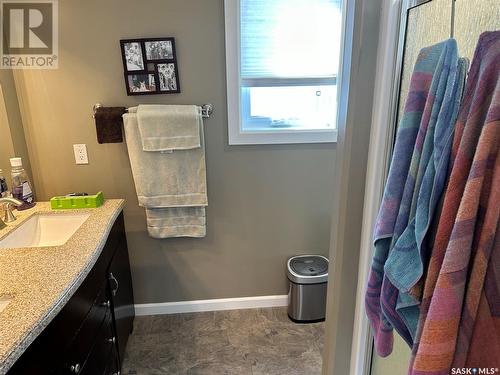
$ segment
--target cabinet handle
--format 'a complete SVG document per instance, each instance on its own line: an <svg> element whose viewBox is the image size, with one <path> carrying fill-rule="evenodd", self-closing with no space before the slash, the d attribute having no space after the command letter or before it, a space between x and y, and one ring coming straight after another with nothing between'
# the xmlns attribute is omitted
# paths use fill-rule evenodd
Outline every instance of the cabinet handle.
<svg viewBox="0 0 500 375"><path fill-rule="evenodd" d="M111 304L111 303L108 299L108 301L102 303L101 306L108 308L110 308Z"/></svg>
<svg viewBox="0 0 500 375"><path fill-rule="evenodd" d="M116 337L112 336L114 337L108 339L108 342L114 344L116 343Z"/></svg>
<svg viewBox="0 0 500 375"><path fill-rule="evenodd" d="M114 296L116 295L119 288L119 284L117 279L114 276L112 272L111 272L109 276L109 279L114 282L116 286L112 290L112 295Z"/></svg>
<svg viewBox="0 0 500 375"><path fill-rule="evenodd" d="M70 371L76 374L80 371L80 367L81 367L79 363L76 363L78 364L72 365L70 367Z"/></svg>

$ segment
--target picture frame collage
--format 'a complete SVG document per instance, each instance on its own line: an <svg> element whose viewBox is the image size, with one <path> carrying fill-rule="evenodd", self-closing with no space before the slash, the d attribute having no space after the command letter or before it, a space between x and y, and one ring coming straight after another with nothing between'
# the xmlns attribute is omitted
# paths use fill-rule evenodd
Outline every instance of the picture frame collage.
<svg viewBox="0 0 500 375"><path fill-rule="evenodd" d="M179 74L176 56L175 41L173 37L159 38L125 39L120 41L124 71L124 75L126 88L128 96L139 95L170 94L180 93Z"/></svg>

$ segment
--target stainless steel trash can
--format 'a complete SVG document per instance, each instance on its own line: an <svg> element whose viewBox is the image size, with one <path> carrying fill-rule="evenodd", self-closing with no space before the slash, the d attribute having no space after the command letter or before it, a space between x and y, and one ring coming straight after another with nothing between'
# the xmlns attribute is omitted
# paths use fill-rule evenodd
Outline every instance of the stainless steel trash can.
<svg viewBox="0 0 500 375"><path fill-rule="evenodd" d="M301 255L290 258L287 263L287 275L289 282L289 290L288 313L290 319L296 322L315 322L324 320L326 311L326 297L329 261L326 257L318 255Z"/></svg>

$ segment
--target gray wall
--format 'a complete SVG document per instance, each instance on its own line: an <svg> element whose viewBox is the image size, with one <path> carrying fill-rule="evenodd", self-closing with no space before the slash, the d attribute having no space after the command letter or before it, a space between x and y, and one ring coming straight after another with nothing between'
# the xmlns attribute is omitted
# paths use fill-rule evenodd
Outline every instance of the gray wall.
<svg viewBox="0 0 500 375"><path fill-rule="evenodd" d="M227 146L227 132L223 0L151 0L140 2L129 0L67 0L59 2L60 38L60 68L54 71L24 71L14 73L38 192L43 199L72 191L94 192L102 189L107 197L126 197L125 219L132 265L135 298L137 303L146 303L201 299L282 294L288 293L284 271L285 261L289 256L303 252L328 254L331 209L334 192L335 145ZM206 135L209 200L207 237L203 239L183 239L153 240L147 236L143 209L138 207L125 145L97 145L91 111L92 105L97 102L107 105L135 105L139 103L214 103L215 115L205 123ZM129 98L125 93L119 44L120 38L176 36L182 95ZM87 166L75 166L72 153L72 143L87 143L91 163Z"/></svg>

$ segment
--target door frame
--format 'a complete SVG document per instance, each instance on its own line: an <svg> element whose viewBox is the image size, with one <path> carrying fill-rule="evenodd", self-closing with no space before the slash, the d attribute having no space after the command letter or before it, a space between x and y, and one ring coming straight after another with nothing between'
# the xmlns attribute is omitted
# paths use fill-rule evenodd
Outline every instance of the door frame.
<svg viewBox="0 0 500 375"><path fill-rule="evenodd" d="M373 339L369 322L364 309L366 287L373 255L373 230L383 193L391 159L398 118L399 98L402 76L407 23L409 11L413 8L433 0L389 0L384 2L381 14L381 28L379 38L379 50L377 61L375 89L377 94L374 98L367 173L366 179L358 273L358 281L356 297L356 305L351 352L350 375L370 375L373 349Z"/></svg>

